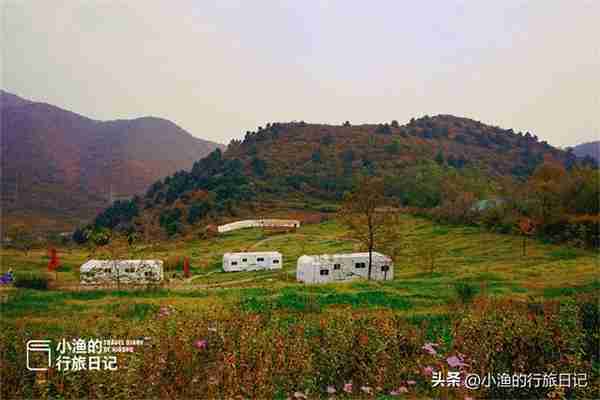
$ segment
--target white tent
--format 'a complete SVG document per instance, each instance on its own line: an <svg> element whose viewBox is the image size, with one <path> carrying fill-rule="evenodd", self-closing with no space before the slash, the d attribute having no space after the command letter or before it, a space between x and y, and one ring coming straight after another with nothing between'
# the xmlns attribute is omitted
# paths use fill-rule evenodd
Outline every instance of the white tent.
<svg viewBox="0 0 600 400"><path fill-rule="evenodd" d="M237 253L225 253L223 256L223 270L227 272L236 271L250 271L268 269L281 269L283 263L282 254L278 252L241 252Z"/></svg>
<svg viewBox="0 0 600 400"><path fill-rule="evenodd" d="M300 226L300 221L296 220L278 219L258 219L256 220L244 220L238 221L223 225L218 226L217 229L219 233L223 233L239 229L247 228L264 227L283 227L296 228Z"/></svg>
<svg viewBox="0 0 600 400"><path fill-rule="evenodd" d="M163 280L163 261L159 260L89 260L80 267L80 280L81 284L107 284L111 283L138 284L156 283Z"/></svg>
<svg viewBox="0 0 600 400"><path fill-rule="evenodd" d="M321 283L350 280L361 277L368 278L369 252L356 253L325 255L304 255L299 258L297 262L297 281L307 283ZM393 264L391 258L381 253L372 252L372 268L371 279L376 280L389 280L393 279Z"/></svg>

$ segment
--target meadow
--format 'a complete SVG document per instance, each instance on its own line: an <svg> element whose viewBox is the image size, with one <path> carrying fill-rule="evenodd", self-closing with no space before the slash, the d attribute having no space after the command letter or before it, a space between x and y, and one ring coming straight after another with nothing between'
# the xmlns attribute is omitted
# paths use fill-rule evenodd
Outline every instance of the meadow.
<svg viewBox="0 0 600 400"><path fill-rule="evenodd" d="M394 263L394 281L380 282L362 280L309 287L295 282L296 259L303 254L318 254L361 250L359 246L335 220L303 226L294 232L272 233L258 229L241 230L203 240L196 237L153 243L114 242L110 248L59 247L61 266L57 274L51 273L51 290L1 288L3 397L127 397L312 398L343 397L474 398L591 397L598 386L599 359L593 354L598 340L597 302L600 285L597 252L529 240L525 257L521 253L522 240L519 236L494 234L475 227L438 225L424 219L403 215ZM148 338L143 349L120 360L126 371L116 376L107 371L52 373L42 377L24 369L24 342L29 339L59 339L81 337ZM472 371L543 372L550 367L589 374L587 388L532 391L432 388L430 369L446 372L445 357L460 356ZM122 258L154 258L166 260L166 281L161 287L85 289L78 286L78 268L88 257L108 258L117 254ZM274 271L223 273L220 264L224 251L277 250L284 255L283 269ZM2 249L2 271L12 268L15 273L45 273L48 260L46 248L27 253ZM190 257L192 278L182 277L182 257ZM435 355L423 350L429 342L437 350ZM512 354L520 364L502 356L506 351Z"/></svg>

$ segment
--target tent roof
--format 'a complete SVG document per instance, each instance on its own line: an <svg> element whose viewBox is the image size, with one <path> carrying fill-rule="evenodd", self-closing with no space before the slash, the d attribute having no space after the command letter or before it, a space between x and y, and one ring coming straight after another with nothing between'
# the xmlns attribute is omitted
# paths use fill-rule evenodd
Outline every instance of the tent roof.
<svg viewBox="0 0 600 400"><path fill-rule="evenodd" d="M262 252L232 252L224 253L224 257L239 256L281 256L281 253L276 251L266 251Z"/></svg>
<svg viewBox="0 0 600 400"><path fill-rule="evenodd" d="M83 272L89 271L95 268L101 268L117 266L132 265L137 265L141 264L163 266L163 260L89 260L83 264L79 269Z"/></svg>

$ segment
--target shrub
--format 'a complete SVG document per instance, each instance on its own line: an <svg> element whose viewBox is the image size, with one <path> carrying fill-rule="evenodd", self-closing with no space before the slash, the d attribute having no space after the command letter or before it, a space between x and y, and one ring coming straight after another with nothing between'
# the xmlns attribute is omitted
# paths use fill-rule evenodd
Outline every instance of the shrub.
<svg viewBox="0 0 600 400"><path fill-rule="evenodd" d="M15 275L14 286L20 288L25 288L41 290L47 290L49 281L47 277L43 275L39 274L27 273L19 273Z"/></svg>
<svg viewBox="0 0 600 400"><path fill-rule="evenodd" d="M472 302L478 291L475 285L465 282L457 282L454 287L457 294L460 300L463 304L467 304Z"/></svg>

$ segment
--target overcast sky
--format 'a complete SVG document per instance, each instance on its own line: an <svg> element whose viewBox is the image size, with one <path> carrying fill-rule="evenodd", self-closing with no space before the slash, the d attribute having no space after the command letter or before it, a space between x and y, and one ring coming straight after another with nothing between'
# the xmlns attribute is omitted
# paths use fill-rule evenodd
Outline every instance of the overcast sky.
<svg viewBox="0 0 600 400"><path fill-rule="evenodd" d="M489 124L531 132L559 147L597 139L600 135L600 0L474 1L236 1L114 0L66 1L2 0L2 88L26 98L47 102L96 119L132 118L151 115L170 119L196 136L225 143L266 122L300 120L338 124L346 120L356 123L397 120L403 123L419 115L451 114L473 118Z"/></svg>

